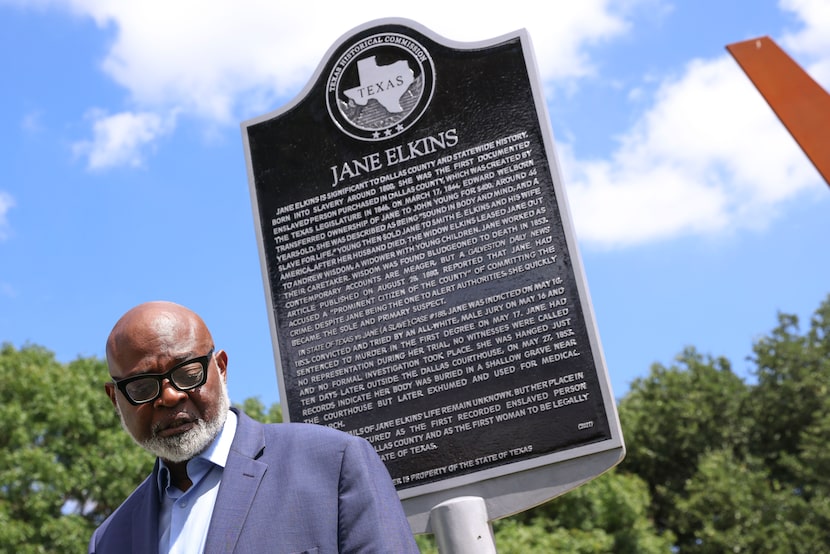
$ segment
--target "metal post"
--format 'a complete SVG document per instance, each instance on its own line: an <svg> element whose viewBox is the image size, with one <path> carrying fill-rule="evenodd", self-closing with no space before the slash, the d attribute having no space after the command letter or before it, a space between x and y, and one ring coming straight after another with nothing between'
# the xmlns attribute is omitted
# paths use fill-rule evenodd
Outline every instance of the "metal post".
<svg viewBox="0 0 830 554"><path fill-rule="evenodd" d="M451 499L436 505L430 512L430 522L435 535L438 548L440 554L496 554L496 550L492 528L488 521L484 498L469 496Z"/></svg>

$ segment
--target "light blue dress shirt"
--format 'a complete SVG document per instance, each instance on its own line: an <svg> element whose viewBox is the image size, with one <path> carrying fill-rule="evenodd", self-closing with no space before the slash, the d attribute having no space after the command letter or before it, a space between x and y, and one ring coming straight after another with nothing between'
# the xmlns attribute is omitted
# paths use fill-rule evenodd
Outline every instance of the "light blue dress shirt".
<svg viewBox="0 0 830 554"><path fill-rule="evenodd" d="M187 463L187 473L193 485L184 493L170 483L170 472L161 460L158 482L161 501L159 516L159 554L186 554L203 552L209 526L223 472L236 430L237 420L236 414L229 410L224 426L207 450Z"/></svg>

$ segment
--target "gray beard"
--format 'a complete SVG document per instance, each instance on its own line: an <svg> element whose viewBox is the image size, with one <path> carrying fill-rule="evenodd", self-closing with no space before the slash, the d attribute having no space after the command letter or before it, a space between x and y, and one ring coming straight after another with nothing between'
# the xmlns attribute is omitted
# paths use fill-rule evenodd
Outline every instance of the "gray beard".
<svg viewBox="0 0 830 554"><path fill-rule="evenodd" d="M229 397L226 384L222 383L221 390L218 398L217 415L211 419L199 419L195 421L192 428L183 433L166 437L157 436L157 430L153 429L152 436L145 440L139 440L135 438L126 426L119 410L122 426L128 434L139 446L158 457L167 462L178 463L187 461L204 452L218 435L225 423L230 406Z"/></svg>

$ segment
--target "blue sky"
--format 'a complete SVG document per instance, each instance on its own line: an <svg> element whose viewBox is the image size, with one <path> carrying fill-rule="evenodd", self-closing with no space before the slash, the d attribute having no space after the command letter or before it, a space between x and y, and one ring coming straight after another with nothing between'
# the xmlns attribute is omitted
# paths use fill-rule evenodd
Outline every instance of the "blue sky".
<svg viewBox="0 0 830 554"><path fill-rule="evenodd" d="M287 104L302 89L331 45L355 26L382 17L408 17L455 41L483 40L527 27L534 43L579 244L614 393L618 397L655 362L669 364L687 346L731 360L736 371L746 377L753 340L773 329L778 311L798 314L805 323L830 290L830 261L825 244L830 233L830 190L726 51L725 44L770 35L826 89L830 88L830 5L824 0L681 1L648 0L549 2L544 14L535 2L413 2L392 13L389 2L364 2L329 10L316 3L237 2L102 2L95 0L0 1L0 342L43 345L65 363L79 356L102 356L105 338L116 319L134 304L153 299L174 300L201 313L230 357L229 387L235 403L256 395L267 405L279 399L239 123Z"/></svg>

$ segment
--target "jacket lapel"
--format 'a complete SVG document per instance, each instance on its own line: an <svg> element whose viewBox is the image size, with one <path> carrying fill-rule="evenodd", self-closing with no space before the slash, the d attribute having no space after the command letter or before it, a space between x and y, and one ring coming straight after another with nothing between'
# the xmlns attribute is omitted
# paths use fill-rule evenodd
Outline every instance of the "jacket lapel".
<svg viewBox="0 0 830 554"><path fill-rule="evenodd" d="M252 420L245 415L234 410L238 417L238 422L236 432L223 473L209 529L205 547L205 554L224 553L232 552L238 540L257 490L268 466L257 460L265 446L263 432L260 424Z"/></svg>
<svg viewBox="0 0 830 554"><path fill-rule="evenodd" d="M157 476L159 465L158 459L153 471L140 487L141 496L135 508L131 528L131 551L144 554L158 554L159 532L158 522L159 512L159 496L157 482Z"/></svg>

